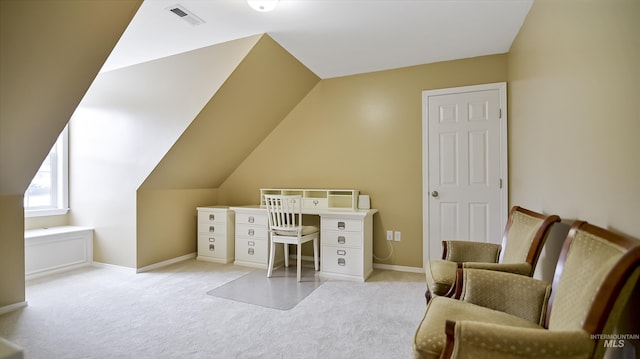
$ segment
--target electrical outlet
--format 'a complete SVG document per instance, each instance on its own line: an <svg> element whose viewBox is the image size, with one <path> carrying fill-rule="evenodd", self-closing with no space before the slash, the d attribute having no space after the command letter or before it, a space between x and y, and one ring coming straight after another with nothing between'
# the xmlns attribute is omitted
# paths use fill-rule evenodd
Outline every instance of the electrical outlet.
<svg viewBox="0 0 640 359"><path fill-rule="evenodd" d="M387 239L388 241L392 241L393 239L393 231L391 230L387 230Z"/></svg>
<svg viewBox="0 0 640 359"><path fill-rule="evenodd" d="M396 241L400 241L401 239L401 232L399 231L395 231L394 234L394 240Z"/></svg>

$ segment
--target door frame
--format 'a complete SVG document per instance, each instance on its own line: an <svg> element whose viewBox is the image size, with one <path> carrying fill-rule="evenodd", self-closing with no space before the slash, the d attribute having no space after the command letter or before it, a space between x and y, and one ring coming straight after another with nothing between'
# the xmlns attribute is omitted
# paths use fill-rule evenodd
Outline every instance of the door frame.
<svg viewBox="0 0 640 359"><path fill-rule="evenodd" d="M507 103L506 82L499 82L486 84L458 87L430 90L424 90L422 93L422 168L423 166L422 177L423 231L423 268L425 268L430 257L429 248L429 202L432 198L429 195L429 165L428 157L429 139L428 98L432 96L470 92L493 90L499 90L500 114L500 159L499 164L502 183L500 203L501 225L503 229L506 224L508 214L508 169L507 126Z"/></svg>

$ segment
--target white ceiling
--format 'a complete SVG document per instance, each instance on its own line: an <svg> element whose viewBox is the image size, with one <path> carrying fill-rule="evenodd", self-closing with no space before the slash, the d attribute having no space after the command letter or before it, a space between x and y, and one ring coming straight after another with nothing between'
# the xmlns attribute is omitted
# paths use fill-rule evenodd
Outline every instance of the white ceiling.
<svg viewBox="0 0 640 359"><path fill-rule="evenodd" d="M261 33L267 33L318 76L322 78L329 78L435 62L508 52L528 12L533 0L281 0L275 10L268 13L257 12L250 8L245 0L145 0L103 67L103 72ZM166 9L177 3L204 20L204 24L193 26Z"/></svg>

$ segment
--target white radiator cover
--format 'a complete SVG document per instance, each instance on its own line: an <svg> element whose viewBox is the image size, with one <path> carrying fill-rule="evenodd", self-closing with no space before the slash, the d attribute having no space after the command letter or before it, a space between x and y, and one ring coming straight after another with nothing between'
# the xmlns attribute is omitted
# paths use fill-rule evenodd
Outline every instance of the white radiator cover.
<svg viewBox="0 0 640 359"><path fill-rule="evenodd" d="M31 279L45 275L68 270L84 266L92 265L93 260L93 229L91 228L72 226L60 226L47 228L28 230L25 231L25 275L26 279Z"/></svg>

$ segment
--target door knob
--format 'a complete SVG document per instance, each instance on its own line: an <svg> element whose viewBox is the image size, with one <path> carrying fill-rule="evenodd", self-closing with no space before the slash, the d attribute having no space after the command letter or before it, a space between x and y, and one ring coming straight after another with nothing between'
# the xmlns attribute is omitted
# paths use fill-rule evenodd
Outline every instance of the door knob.
<svg viewBox="0 0 640 359"><path fill-rule="evenodd" d="M439 195L438 191L432 191L431 194L432 197L437 198Z"/></svg>

